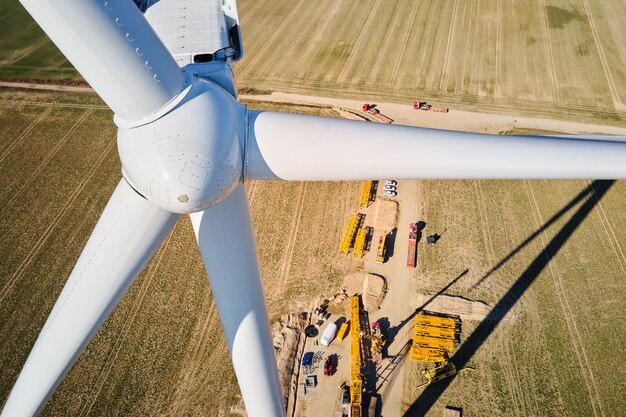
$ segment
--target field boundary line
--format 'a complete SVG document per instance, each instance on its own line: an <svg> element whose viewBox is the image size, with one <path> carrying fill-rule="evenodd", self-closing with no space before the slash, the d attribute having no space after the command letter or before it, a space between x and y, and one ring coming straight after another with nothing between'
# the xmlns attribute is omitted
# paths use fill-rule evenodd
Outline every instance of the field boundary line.
<svg viewBox="0 0 626 417"><path fill-rule="evenodd" d="M245 74L250 72L261 58L265 57L266 51L271 47L274 40L282 31L285 27L290 21L297 13L305 0L300 0L297 4L288 15L276 29L267 41L261 50L241 69L240 73Z"/></svg>
<svg viewBox="0 0 626 417"><path fill-rule="evenodd" d="M626 109L626 106L622 103L616 88L612 75L608 66L608 62L605 55L604 49L599 35L597 29L588 0L582 0L583 6L587 15L588 22L592 31L593 36L596 47L607 82L614 106L617 109L622 110Z"/></svg>
<svg viewBox="0 0 626 417"><path fill-rule="evenodd" d="M356 42L350 53L348 59L337 80L338 83L344 83L348 73L352 68L356 59L361 56L357 54L365 37L365 35L369 33L369 28L373 21L377 11L380 6L380 0L376 0L374 6L372 6L369 14L364 25L362 27Z"/></svg>
<svg viewBox="0 0 626 417"><path fill-rule="evenodd" d="M409 27L405 34L404 41L398 55L398 59L394 67L390 81L391 81L391 86L395 88L397 84L397 77L401 64L403 60L405 51L409 41L410 35L412 31L417 13L417 11L421 3L421 0L416 0L415 4L411 14Z"/></svg>
<svg viewBox="0 0 626 417"><path fill-rule="evenodd" d="M446 51L444 59L442 75L439 84L442 91L447 91L447 87L449 76L450 57L451 53L454 36L454 31L456 23L457 13L459 0L454 0L454 2L447 39Z"/></svg>
<svg viewBox="0 0 626 417"><path fill-rule="evenodd" d="M542 22L542 30L546 40L545 47L546 60L548 65L548 69L550 77L553 97L555 102L559 104L561 100L558 90L558 82L554 60L552 42L550 32L549 21L547 15L547 8L545 0L540 0L540 15Z"/></svg>
<svg viewBox="0 0 626 417"><path fill-rule="evenodd" d="M612 226L610 221L602 204L600 200L598 200L594 192L593 196L596 200L596 204L595 209L597 209L598 216L606 234L608 235L609 241L614 252L620 265L622 271L626 276L626 257ZM591 180L586 180L585 183L591 186L592 184Z"/></svg>
<svg viewBox="0 0 626 417"><path fill-rule="evenodd" d="M28 180L15 192L12 193L12 197L5 203L4 208L0 210L0 218L11 204L20 196L24 190L28 188L50 161L66 143L69 138L84 121L93 113L93 109L87 109L68 130L59 141L46 156L32 173L28 176Z"/></svg>
<svg viewBox="0 0 626 417"><path fill-rule="evenodd" d="M327 27L330 22L335 16L338 9L342 2L336 1L334 6L330 13L326 14L326 18L323 24L319 25L317 30L315 34L304 54L303 54L297 67L292 73L292 75L298 75L312 51L314 50L317 44L320 40Z"/></svg>
<svg viewBox="0 0 626 417"><path fill-rule="evenodd" d="M563 318L566 324L574 352L575 352L581 371L582 378L587 389L589 400L594 416L605 416L592 367L591 366L576 322L574 319L574 314L568 300L562 280L562 276L553 256L548 263L548 266L553 283L556 290L555 292L563 313ZM529 181L525 180L524 182L531 207L531 210L536 226L540 227L544 222L540 212L539 206ZM540 237L543 248L547 246L545 235L541 233ZM594 198L592 195L587 198Z"/></svg>
<svg viewBox="0 0 626 417"><path fill-rule="evenodd" d="M93 398L86 402L79 415L79 416L88 415L96 401L103 387L106 382L120 351L124 344L128 333L136 317L137 313L154 278L172 237L173 233L170 233L164 243L159 249L155 257L155 262L150 269L148 275L141 285L137 296L125 318L124 323L115 340L114 344L109 353L102 367L100 372L96 378L95 385L87 396Z"/></svg>
<svg viewBox="0 0 626 417"><path fill-rule="evenodd" d="M36 126L48 117L52 111L52 106L47 106L41 114L31 122L13 142L4 149L0 155L0 163L3 162L10 152L26 138ZM7 103L4 100L3 103Z"/></svg>
<svg viewBox="0 0 626 417"><path fill-rule="evenodd" d="M296 239L302 215L303 205L307 182L302 182L298 193L296 205L287 240L288 244L284 255L279 276L279 285L277 289L277 293L284 291L288 278L292 259L296 243Z"/></svg>
<svg viewBox="0 0 626 417"><path fill-rule="evenodd" d="M68 197L65 203L58 212L41 236L10 278L0 291L0 304L11 290L17 280L21 276L40 250L58 224L70 205L74 202L86 185L114 147L117 141L112 141L105 149L97 161L92 166L83 179L75 188L73 192Z"/></svg>

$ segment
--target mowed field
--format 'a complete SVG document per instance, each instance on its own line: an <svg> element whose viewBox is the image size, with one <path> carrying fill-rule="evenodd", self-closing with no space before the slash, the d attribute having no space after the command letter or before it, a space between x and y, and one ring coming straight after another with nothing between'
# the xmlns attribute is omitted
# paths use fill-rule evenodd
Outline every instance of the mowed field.
<svg viewBox="0 0 626 417"><path fill-rule="evenodd" d="M452 106L515 111L599 119L623 123L626 109L626 28L621 24L626 18L626 10L609 0L486 0L344 1L324 0L316 2L267 0L263 1L241 0L239 5L246 56L235 70L242 85L284 91L411 103L416 99L438 99Z"/></svg>
<svg viewBox="0 0 626 417"><path fill-rule="evenodd" d="M621 416L626 405L626 367L621 358L626 350L626 341L620 336L626 328L625 298L626 254L626 216L621 208L626 200L626 184L620 182L552 181L428 181L423 188L424 213L415 213L428 222L426 233L444 232L439 243L433 247L420 246L421 265L414 275L416 290L436 293L452 282L447 293L487 301L496 307L483 323L464 321L462 343L451 359L458 367L473 367L455 378L413 393L421 367L411 362L405 376L404 409L407 416L441 416L445 404L464 407L464 414L478 416Z"/></svg>
<svg viewBox="0 0 626 417"><path fill-rule="evenodd" d="M113 189L121 177L111 112L93 95L4 91L0 95L0 315L0 405L4 402L36 338ZM62 384L45 409L43 415L73 416L86 415L216 415L216 410L227 411L239 402L239 394L213 300L188 217L183 217L146 269L140 276ZM343 274L353 268L349 261L337 254L337 245L347 216L358 204L359 183L252 183L248 187L270 314L275 319L289 310L307 307L319 296L330 296L339 286ZM306 106L287 109L312 112ZM330 116L333 111L313 110Z"/></svg>

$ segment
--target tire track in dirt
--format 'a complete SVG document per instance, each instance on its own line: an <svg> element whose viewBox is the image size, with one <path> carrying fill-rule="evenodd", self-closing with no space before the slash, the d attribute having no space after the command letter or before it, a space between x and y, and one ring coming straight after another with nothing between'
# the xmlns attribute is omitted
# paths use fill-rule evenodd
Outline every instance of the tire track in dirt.
<svg viewBox="0 0 626 417"><path fill-rule="evenodd" d="M455 0L454 2L450 24L448 32L446 50L443 67L442 76L440 80L440 90L447 91L448 82L450 70L450 62L451 56L454 37L454 31L456 24L458 6L459 0Z"/></svg>
<svg viewBox="0 0 626 417"><path fill-rule="evenodd" d="M545 40L546 38L545 47L546 61L548 65L548 71L550 76L552 93L554 100L557 104L561 102L558 90L558 84L554 60L552 43L551 39L549 23L547 15L547 8L545 0L540 0L540 16L542 23L542 30Z"/></svg>
<svg viewBox="0 0 626 417"><path fill-rule="evenodd" d="M305 0L299 0L299 1L289 14L276 29L270 38L266 42L259 52L241 69L240 74L244 75L249 73L260 60L265 59L267 50L273 46L273 42L276 38L282 31L290 22L292 18L298 14L300 7L304 4Z"/></svg>
<svg viewBox="0 0 626 417"><path fill-rule="evenodd" d="M595 44L608 85L615 109L622 110L626 109L626 106L622 103L610 70L608 64L600 36L599 35L588 0L581 0L586 13L589 24L591 28Z"/></svg>
<svg viewBox="0 0 626 417"><path fill-rule="evenodd" d="M497 5L496 40L496 55L495 59L496 81L495 89L494 89L496 97L501 97L501 61L502 49L502 17L501 0L497 0Z"/></svg>
<svg viewBox="0 0 626 417"><path fill-rule="evenodd" d="M19 190L12 192L12 197L5 203L4 207L0 212L0 219L2 216L11 204L17 199L21 197L23 192L27 189L43 170L47 166L50 161L65 144L70 137L83 122L93 113L93 109L89 109L84 112L68 130L66 133L45 157L33 172L28 177L27 181L23 183Z"/></svg>
<svg viewBox="0 0 626 417"><path fill-rule="evenodd" d="M138 294L129 311L124 321L124 325L118 334L100 372L95 381L95 385L87 396L87 402L79 414L79 416L88 415L96 401L118 357L121 350L124 345L131 327L142 304L148 289L154 278L172 237L173 233L170 233L164 243L159 249L156 255L147 276L141 284Z"/></svg>
<svg viewBox="0 0 626 417"><path fill-rule="evenodd" d="M287 240L287 245L281 266L280 272L278 278L279 284L276 293L280 294L284 293L288 278L296 242L296 239L302 214L304 198L305 195L307 182L301 182L300 189L296 198L296 205Z"/></svg>
<svg viewBox="0 0 626 417"><path fill-rule="evenodd" d="M338 9L342 2L336 1L334 6L330 12L325 14L325 19L321 25L319 25L314 36L304 54L301 55L300 61L298 65L295 70L290 74L293 76L297 76L306 62L313 50L317 49L317 46L322 36L330 22L334 17Z"/></svg>
<svg viewBox="0 0 626 417"><path fill-rule="evenodd" d="M582 377L587 390L588 397L594 416L605 416L602 406L601 398L592 368L586 352L578 326L574 318L574 313L569 303L567 295L562 280L562 276L554 258L552 258L548 263L549 272L556 291L555 292L563 314L563 318L566 324L570 340L580 368ZM531 208L532 215L536 225L538 227L545 223L541 215L539 205L534 194L532 187L529 181L525 180L524 184ZM539 237L544 248L547 247L546 235L542 234Z"/></svg>
<svg viewBox="0 0 626 417"><path fill-rule="evenodd" d="M257 11L264 7L268 0L262 0L258 2L257 1L256 7L252 10L241 20L240 25L241 26L243 27L245 23L257 13Z"/></svg>
<svg viewBox="0 0 626 417"><path fill-rule="evenodd" d="M11 277L0 291L0 304L10 291L17 280L19 279L41 249L51 234L53 230L57 227L67 210L82 191L111 151L115 148L116 141L112 140L95 163L82 180L68 197L65 203L58 212L29 253L25 257Z"/></svg>
<svg viewBox="0 0 626 417"><path fill-rule="evenodd" d="M358 53L360 49L366 34L370 33L370 27L375 17L380 6L381 0L376 0L375 4L372 6L369 14L364 25L362 27L356 42L354 46L351 51L347 61L343 69L338 78L337 83L344 83L349 72L352 68L356 59L362 57L362 54Z"/></svg>
<svg viewBox="0 0 626 417"><path fill-rule="evenodd" d="M404 41L402 42L402 46L398 54L398 58L394 67L391 78L390 77L391 86L395 88L397 86L398 82L397 78L400 67L403 60L404 54L409 41L410 37L415 21L416 14L422 0L417 0L412 11L410 19L410 23L408 29L404 33Z"/></svg>
<svg viewBox="0 0 626 417"><path fill-rule="evenodd" d="M53 108L50 106L46 106L43 112L24 129L13 142L4 149L0 155L0 163L4 161L4 160L13 149L24 141L25 138L29 136L29 135L35 127L49 116ZM7 103L11 103L3 100L3 104Z"/></svg>
<svg viewBox="0 0 626 417"><path fill-rule="evenodd" d="M598 216L608 238L612 248L620 265L622 271L626 276L626 257L617 237L613 227L600 200L598 200L594 192L593 197L596 201L594 209L598 214ZM584 182L590 186L592 183L589 179Z"/></svg>

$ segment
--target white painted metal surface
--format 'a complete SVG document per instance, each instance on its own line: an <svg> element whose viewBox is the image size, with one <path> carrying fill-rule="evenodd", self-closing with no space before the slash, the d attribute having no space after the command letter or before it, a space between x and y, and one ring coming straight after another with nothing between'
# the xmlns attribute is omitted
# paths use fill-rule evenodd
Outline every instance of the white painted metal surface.
<svg viewBox="0 0 626 417"><path fill-rule="evenodd" d="M466 133L290 114L250 112L245 178L262 179L307 180L350 180L385 178L408 179L445 179L480 178L484 179L531 178L575 178L617 179L626 178L626 137L609 141L578 138L565 138L530 136L507 136Z"/></svg>
<svg viewBox="0 0 626 417"><path fill-rule="evenodd" d="M333 322L327 324L327 326L323 332L322 335L319 340L319 343L324 346L328 347L335 338L335 337L337 333L337 325Z"/></svg>
<svg viewBox="0 0 626 417"><path fill-rule="evenodd" d="M138 127L118 129L118 147L125 177L134 188L154 204L172 212L185 213L202 210L220 201L238 185L242 178L243 151L240 136L246 135L243 124L245 108L237 103L234 98L215 83L192 76L193 80L189 91L179 106L166 115L152 122Z"/></svg>
<svg viewBox="0 0 626 417"><path fill-rule="evenodd" d="M158 208L137 194L123 179L113 194L39 336L9 396L1 415L3 417L28 417L36 415L85 347L116 305L141 270L161 244L176 222L178 216Z"/></svg>
<svg viewBox="0 0 626 417"><path fill-rule="evenodd" d="M160 0L146 10L145 16L177 62L181 67L194 62L193 57L198 54L211 54L219 50L230 46L227 23L221 0Z"/></svg>
<svg viewBox="0 0 626 417"><path fill-rule="evenodd" d="M112 110L121 118L131 120L147 115L164 106L182 90L184 82L183 74L154 31L131 0L20 0L24 6L51 39Z"/></svg>
<svg viewBox="0 0 626 417"><path fill-rule="evenodd" d="M253 417L279 417L285 415L267 314L257 257L256 247L244 185L240 186L219 204L200 213L191 214L192 221L210 281L213 295L217 306L248 416Z"/></svg>

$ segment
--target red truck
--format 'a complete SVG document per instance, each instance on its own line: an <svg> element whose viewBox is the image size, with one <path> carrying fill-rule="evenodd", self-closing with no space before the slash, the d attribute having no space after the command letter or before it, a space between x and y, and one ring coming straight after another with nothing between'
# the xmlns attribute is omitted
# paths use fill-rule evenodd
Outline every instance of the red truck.
<svg viewBox="0 0 626 417"><path fill-rule="evenodd" d="M418 228L417 223L411 223L409 227L409 235L408 250L407 263L407 267L411 268L415 268L416 263L417 247L416 248L417 240Z"/></svg>

